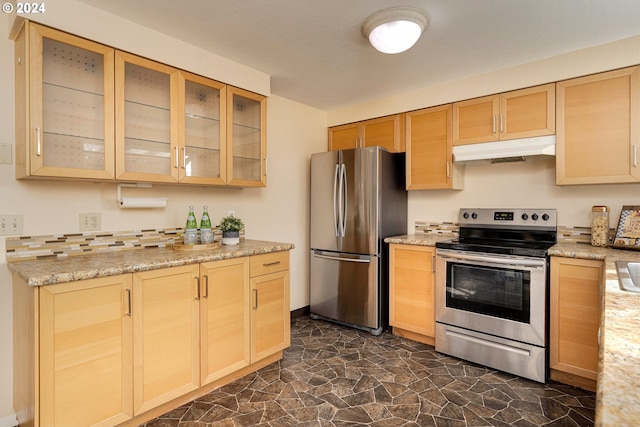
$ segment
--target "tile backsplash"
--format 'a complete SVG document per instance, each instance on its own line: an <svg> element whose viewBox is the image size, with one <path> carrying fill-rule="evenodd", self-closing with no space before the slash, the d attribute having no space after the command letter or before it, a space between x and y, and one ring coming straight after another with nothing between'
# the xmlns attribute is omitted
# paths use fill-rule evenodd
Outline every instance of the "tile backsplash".
<svg viewBox="0 0 640 427"><path fill-rule="evenodd" d="M132 250L149 248L170 247L173 243L182 241L183 228L169 228L167 229L153 229L107 232L89 232L51 235L10 237L6 239L6 255L7 261L13 261L52 257L64 257L111 251ZM215 241L221 240L222 232L214 227ZM241 239L245 237L243 229L240 234Z"/></svg>

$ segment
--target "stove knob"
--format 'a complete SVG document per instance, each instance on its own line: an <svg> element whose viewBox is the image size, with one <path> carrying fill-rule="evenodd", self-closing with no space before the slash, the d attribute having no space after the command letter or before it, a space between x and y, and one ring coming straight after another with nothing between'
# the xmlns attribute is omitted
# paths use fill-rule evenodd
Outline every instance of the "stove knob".
<svg viewBox="0 0 640 427"><path fill-rule="evenodd" d="M523 213L521 217L523 221L524 220L527 220L529 218L528 215L529 214Z"/></svg>
<svg viewBox="0 0 640 427"><path fill-rule="evenodd" d="M478 214L474 212L475 213L471 213L473 214L471 215L474 220L477 219L478 215Z"/></svg>
<svg viewBox="0 0 640 427"><path fill-rule="evenodd" d="M463 218L465 219L468 219L469 218L469 214L470 213L466 212L463 214Z"/></svg>
<svg viewBox="0 0 640 427"><path fill-rule="evenodd" d="M537 214L533 213L535 214L532 214L532 220L536 221L539 218Z"/></svg>
<svg viewBox="0 0 640 427"><path fill-rule="evenodd" d="M545 214L542 215L542 219L545 221L549 220L549 215L545 213Z"/></svg>

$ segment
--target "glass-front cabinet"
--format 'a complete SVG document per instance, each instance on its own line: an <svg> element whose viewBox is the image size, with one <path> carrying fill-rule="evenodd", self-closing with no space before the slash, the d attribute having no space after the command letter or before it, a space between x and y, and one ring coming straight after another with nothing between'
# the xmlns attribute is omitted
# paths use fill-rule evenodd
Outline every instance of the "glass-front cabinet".
<svg viewBox="0 0 640 427"><path fill-rule="evenodd" d="M170 67L117 50L115 72L116 80L116 179L159 182L178 182L178 112L177 95L178 71Z"/></svg>
<svg viewBox="0 0 640 427"><path fill-rule="evenodd" d="M114 49L35 24L29 23L16 38L16 139L25 143L16 145L16 178L23 178L28 176L100 179L114 179L114 81L113 77Z"/></svg>
<svg viewBox="0 0 640 427"><path fill-rule="evenodd" d="M266 186L266 97L144 58L27 21L15 39L16 85L16 178L49 178L147 182L229 186Z"/></svg>
<svg viewBox="0 0 640 427"><path fill-rule="evenodd" d="M227 167L228 185L266 187L266 97L244 90L229 86L227 97L228 144L227 159Z"/></svg>
<svg viewBox="0 0 640 427"><path fill-rule="evenodd" d="M179 106L180 113L179 124L180 134L179 139L178 160L179 178L181 182L201 184L224 185L226 180L226 85L200 76L180 71L178 80Z"/></svg>

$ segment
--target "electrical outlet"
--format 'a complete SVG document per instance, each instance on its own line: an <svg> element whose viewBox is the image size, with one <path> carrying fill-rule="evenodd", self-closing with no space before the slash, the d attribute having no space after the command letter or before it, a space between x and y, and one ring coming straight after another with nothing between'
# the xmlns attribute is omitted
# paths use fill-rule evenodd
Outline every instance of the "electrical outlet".
<svg viewBox="0 0 640 427"><path fill-rule="evenodd" d="M100 213L80 213L79 218L79 231L95 231L101 229L101 217Z"/></svg>
<svg viewBox="0 0 640 427"><path fill-rule="evenodd" d="M0 215L0 235L21 235L23 232L23 215Z"/></svg>

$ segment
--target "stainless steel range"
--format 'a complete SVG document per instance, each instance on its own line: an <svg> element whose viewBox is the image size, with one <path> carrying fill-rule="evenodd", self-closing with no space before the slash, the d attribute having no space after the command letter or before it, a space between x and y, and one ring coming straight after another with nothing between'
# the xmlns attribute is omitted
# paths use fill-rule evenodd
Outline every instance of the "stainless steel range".
<svg viewBox="0 0 640 427"><path fill-rule="evenodd" d="M547 341L548 297L548 249L556 243L557 225L557 212L553 209L461 209L459 213L460 234L458 239L436 243L436 350L440 352L540 382L546 382L548 361Z"/></svg>

